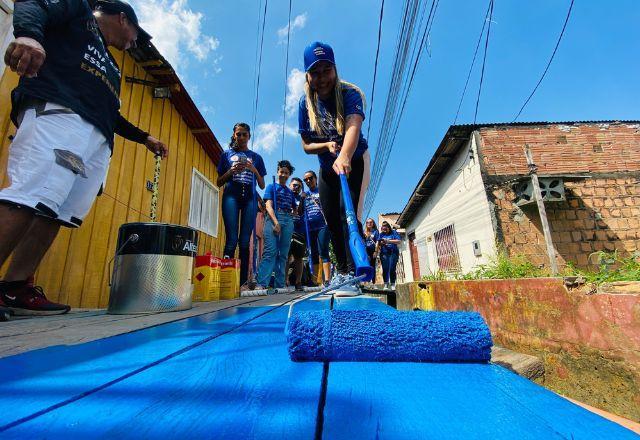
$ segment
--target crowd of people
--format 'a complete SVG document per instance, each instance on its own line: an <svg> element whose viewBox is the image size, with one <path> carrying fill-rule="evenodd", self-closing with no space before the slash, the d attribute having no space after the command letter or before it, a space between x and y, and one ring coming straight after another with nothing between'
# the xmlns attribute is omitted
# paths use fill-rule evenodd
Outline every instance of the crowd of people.
<svg viewBox="0 0 640 440"><path fill-rule="evenodd" d="M306 285L328 284L332 273L332 264L329 253L331 242L335 259L334 272L341 274L353 273L355 269L349 250L339 175L346 174L353 204L360 219L363 199L369 180L369 160L368 144L361 131L364 116L365 96L358 87L339 78L332 48L322 42L314 42L305 49L304 60L306 74L305 91L299 102L298 120L302 146L307 154L318 155L319 171L307 170L302 179L292 176L296 168L287 160L278 161L276 173L272 183L265 187L266 170L261 156L248 148L251 127L242 122L234 126L229 149L225 151L218 167L218 186L224 186L222 210L226 234L224 257L233 256L238 246L241 263L240 281L244 289L282 288L291 283L299 290ZM378 255L382 266L385 288L395 287L400 237L386 221L378 232L373 219L367 219L365 230L359 225L367 244L371 264L374 268ZM263 235L264 248L260 262L252 277L248 272L250 242L260 198L257 188L264 189L262 209L265 215ZM308 271L305 275L304 255L309 258ZM287 275L292 268L291 281Z"/></svg>

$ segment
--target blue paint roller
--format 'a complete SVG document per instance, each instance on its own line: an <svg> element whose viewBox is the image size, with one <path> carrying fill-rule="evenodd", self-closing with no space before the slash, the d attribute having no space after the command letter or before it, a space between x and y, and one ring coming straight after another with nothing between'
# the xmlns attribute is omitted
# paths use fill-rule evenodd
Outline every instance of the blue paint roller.
<svg viewBox="0 0 640 440"><path fill-rule="evenodd" d="M322 311L304 311L293 314L288 322L287 338L290 358L294 361L308 361L413 362L486 362L490 361L492 341L489 329L480 314L473 312L460 312L376 310L324 310Z"/></svg>
<svg viewBox="0 0 640 440"><path fill-rule="evenodd" d="M360 276L364 275L363 281L372 281L375 276L375 269L369 265L369 263L364 242L359 230L356 214L353 205L346 174L339 174L342 192L349 233L348 239L350 252L356 268L356 276Z"/></svg>

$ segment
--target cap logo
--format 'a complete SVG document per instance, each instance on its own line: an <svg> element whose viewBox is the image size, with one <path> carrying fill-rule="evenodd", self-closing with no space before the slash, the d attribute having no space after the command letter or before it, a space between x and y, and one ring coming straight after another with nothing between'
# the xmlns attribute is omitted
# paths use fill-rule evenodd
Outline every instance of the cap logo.
<svg viewBox="0 0 640 440"><path fill-rule="evenodd" d="M314 49L314 54L317 56L324 55L326 54L323 48L321 47L319 47Z"/></svg>

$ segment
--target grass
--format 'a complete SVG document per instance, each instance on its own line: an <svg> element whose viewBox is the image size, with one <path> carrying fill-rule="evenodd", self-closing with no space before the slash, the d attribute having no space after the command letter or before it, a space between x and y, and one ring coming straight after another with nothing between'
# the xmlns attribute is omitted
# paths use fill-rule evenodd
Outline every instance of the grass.
<svg viewBox="0 0 640 440"><path fill-rule="evenodd" d="M462 280L502 279L549 277L551 275L548 269L539 267L533 264L524 255L508 256L505 250L501 250L489 263L475 267L472 271L465 273L451 273L439 272L421 278L425 281ZM591 254L589 261L595 261L595 270L580 269L569 263L562 272L560 276L582 276L587 283L599 285L606 282L625 281L640 281L640 253L636 252L628 256L621 256L617 251L611 252L602 251Z"/></svg>

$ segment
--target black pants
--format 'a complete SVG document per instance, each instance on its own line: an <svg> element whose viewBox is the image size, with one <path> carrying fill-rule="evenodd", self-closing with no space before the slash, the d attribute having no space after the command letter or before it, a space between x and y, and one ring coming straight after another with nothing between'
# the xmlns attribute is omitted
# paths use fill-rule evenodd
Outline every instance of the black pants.
<svg viewBox="0 0 640 440"><path fill-rule="evenodd" d="M337 271L342 274L356 271L349 249L348 238L348 229L341 190L340 179L334 171L320 168L318 187L321 205L331 234L331 241L337 262ZM362 157L357 159L353 159L351 164L352 169L348 179L349 187L354 208L357 215L364 170L364 161ZM362 235L362 224L358 218L358 226Z"/></svg>

